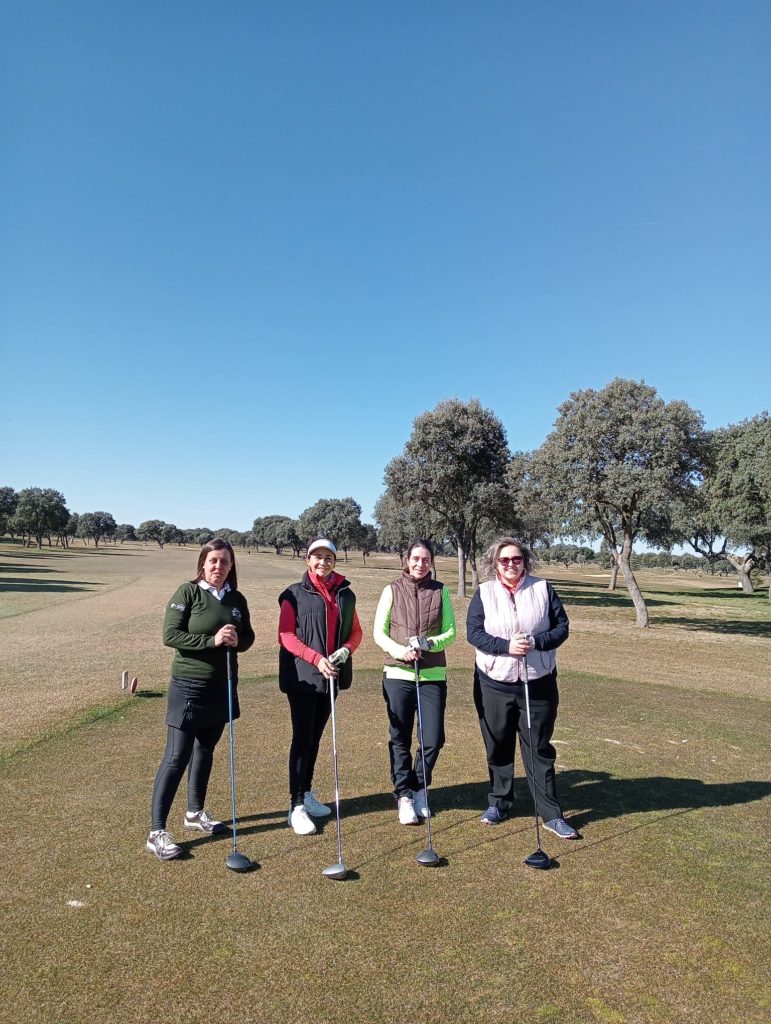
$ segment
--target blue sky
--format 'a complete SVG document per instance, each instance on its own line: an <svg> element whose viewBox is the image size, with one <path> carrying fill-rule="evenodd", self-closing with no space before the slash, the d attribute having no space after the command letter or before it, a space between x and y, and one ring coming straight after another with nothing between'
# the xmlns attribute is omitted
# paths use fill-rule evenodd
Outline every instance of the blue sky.
<svg viewBox="0 0 771 1024"><path fill-rule="evenodd" d="M540 446L571 390L602 386L615 376L643 378L666 399L684 398L715 428L769 407L771 4L763 2L423 2L118 3L41 1L0 6L0 342L2 349L0 484L58 487L73 511L108 510L122 523L157 517L184 526L248 528L258 514L297 514L321 497L355 496L369 518L387 461L402 450L415 416L447 397L478 398L504 421L512 450Z"/></svg>

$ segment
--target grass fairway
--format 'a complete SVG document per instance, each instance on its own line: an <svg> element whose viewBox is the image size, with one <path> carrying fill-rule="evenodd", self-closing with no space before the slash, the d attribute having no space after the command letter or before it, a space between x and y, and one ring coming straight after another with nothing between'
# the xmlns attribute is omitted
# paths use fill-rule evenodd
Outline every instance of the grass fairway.
<svg viewBox="0 0 771 1024"><path fill-rule="evenodd" d="M8 653L2 682L4 721L1 800L8 821L0 855L3 927L0 993L9 1020L24 1022L146 1022L163 1015L197 1022L221 1016L247 1022L591 1022L767 1022L769 1018L769 822L768 605L699 582L691 596L684 580L648 580L654 626L635 633L626 594L606 595L594 579L550 573L566 600L574 630L560 655L562 700L556 735L560 793L567 815L585 837L571 844L545 833L542 844L557 863L551 872L534 872L521 862L535 847L531 802L520 781L517 816L494 830L478 824L487 789L483 748L470 696L469 651L462 641L453 650L446 746L436 771L434 841L445 862L438 869L421 869L414 857L425 845L425 829L399 827L389 792L386 720L375 650L363 647L354 686L339 702L344 851L352 879L335 884L320 874L336 857L334 824L313 837L297 838L286 826L287 710L274 680L276 596L282 582L297 576L297 563L264 555L242 560L244 589L258 620L258 644L243 660L242 717L237 726L240 847L262 866L250 875L234 875L224 867L230 837L189 839L179 826L184 801L177 799L169 826L190 856L162 865L143 850L151 785L164 742L163 697L169 656L157 639L163 603L195 559L191 552L136 551L62 554L63 565L36 555L0 555L5 565L54 570L88 591L7 590L0 637ZM366 627L376 596L394 569L385 562L349 567ZM229 805L227 746L220 746L207 804L224 816ZM119 669L144 664L142 697L125 698L118 689ZM331 756L326 735L316 780L321 796L331 794Z"/></svg>

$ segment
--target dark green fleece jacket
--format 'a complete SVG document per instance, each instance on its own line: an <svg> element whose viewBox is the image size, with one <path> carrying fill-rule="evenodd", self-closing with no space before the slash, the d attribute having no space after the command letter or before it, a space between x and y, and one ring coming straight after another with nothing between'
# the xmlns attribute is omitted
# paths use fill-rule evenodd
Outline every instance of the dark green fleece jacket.
<svg viewBox="0 0 771 1024"><path fill-rule="evenodd" d="M224 595L221 601L195 583L187 582L180 586L172 597L166 609L163 631L163 641L165 645L176 649L172 664L172 676L176 678L206 681L227 682L227 649L232 652L233 682L237 680L237 658L234 651L247 651L254 644L255 635L251 625L247 603L240 591L231 590ZM214 636L221 627L228 624L235 624L238 635L237 649L214 645Z"/></svg>

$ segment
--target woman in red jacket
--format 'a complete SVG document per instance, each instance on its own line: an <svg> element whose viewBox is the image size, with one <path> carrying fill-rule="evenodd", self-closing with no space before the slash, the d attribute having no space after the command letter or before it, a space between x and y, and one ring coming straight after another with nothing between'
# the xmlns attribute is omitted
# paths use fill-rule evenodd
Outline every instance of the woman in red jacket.
<svg viewBox="0 0 771 1024"><path fill-rule="evenodd" d="M290 804L288 823L299 836L317 832L312 817L322 817L331 814L331 808L317 800L312 790L312 780L322 735L331 712L329 685L335 685L338 691L350 687L352 679L351 655L360 645L362 634L349 581L335 571L336 547L330 539L317 539L309 545L306 555L307 570L301 581L288 587L279 597L279 687L288 697L292 721L292 738L289 756ZM329 658L334 652L336 665Z"/></svg>

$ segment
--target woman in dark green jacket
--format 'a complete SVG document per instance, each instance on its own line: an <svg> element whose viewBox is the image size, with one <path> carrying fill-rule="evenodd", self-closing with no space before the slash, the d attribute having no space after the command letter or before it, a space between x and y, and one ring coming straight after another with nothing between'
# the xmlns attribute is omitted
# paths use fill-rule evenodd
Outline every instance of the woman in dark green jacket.
<svg viewBox="0 0 771 1024"><path fill-rule="evenodd" d="M183 852L166 829L167 818L182 777L189 766L187 805L182 827L210 834L224 830L224 824L212 818L204 808L214 751L228 721L227 652L231 651L233 694L233 718L240 716L237 694L237 651L249 650L255 639L245 598L238 590L235 557L231 544L217 537L203 547L199 555L196 578L179 586L166 609L163 636L164 645L175 648L166 719L168 729L166 750L157 774L152 795L151 828L145 847L163 861L175 858Z"/></svg>

